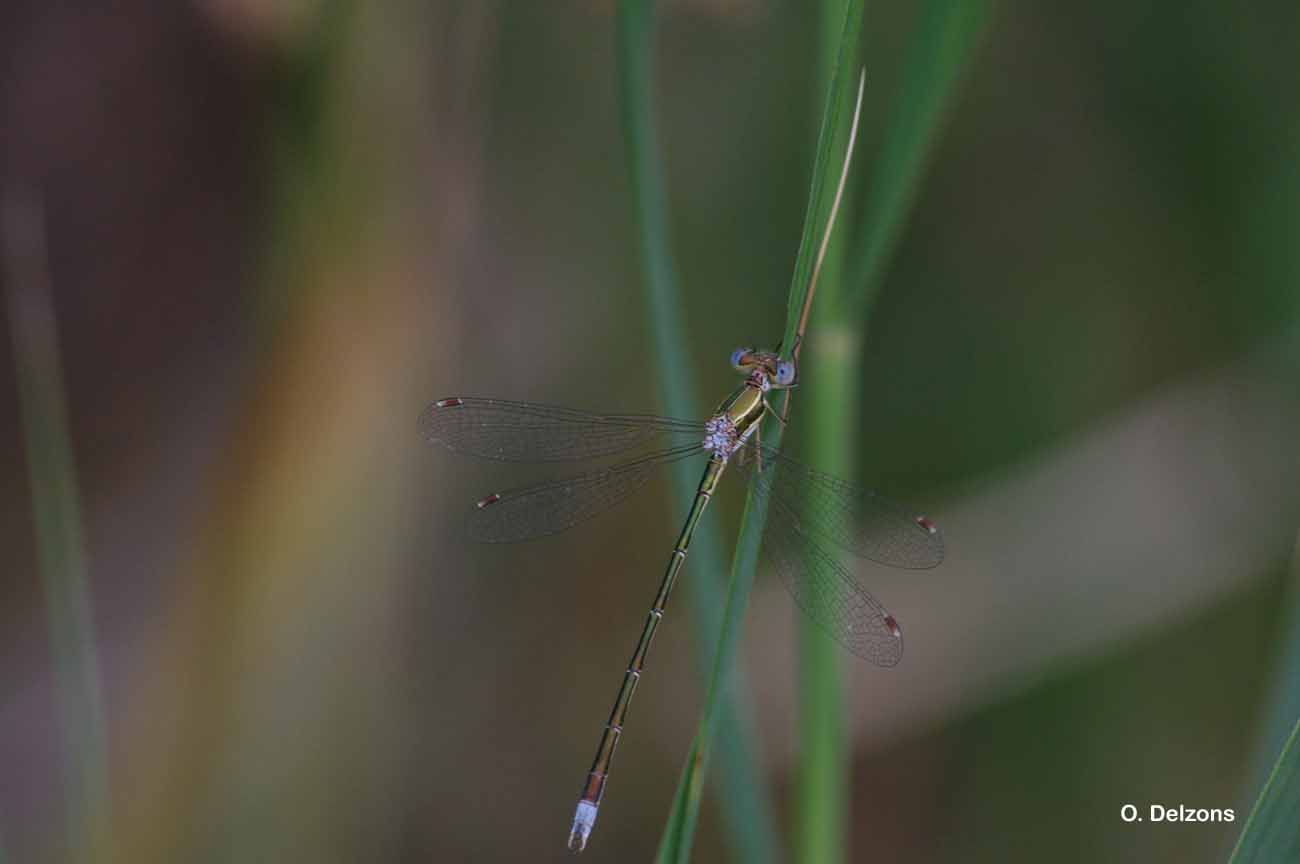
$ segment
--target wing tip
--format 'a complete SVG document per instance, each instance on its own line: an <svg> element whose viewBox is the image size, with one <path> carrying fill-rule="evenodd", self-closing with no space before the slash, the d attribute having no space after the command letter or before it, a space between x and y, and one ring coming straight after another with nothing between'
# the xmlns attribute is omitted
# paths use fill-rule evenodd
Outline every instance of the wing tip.
<svg viewBox="0 0 1300 864"><path fill-rule="evenodd" d="M892 638L884 647L884 649L877 652L876 663L882 667L891 668L899 664L903 653L903 635L901 627L892 614L884 611L882 622Z"/></svg>
<svg viewBox="0 0 1300 864"><path fill-rule="evenodd" d="M458 408L464 405L464 400L460 397L447 397L434 402L422 411L418 420L418 425L427 442L448 444L440 433L445 434L445 428L440 413L447 409Z"/></svg>
<svg viewBox="0 0 1300 864"><path fill-rule="evenodd" d="M929 555L926 559L915 564L911 569L932 569L940 565L946 557L946 548L942 534L937 524L930 517L923 515L917 515L913 517L914 523L924 532L926 537L925 546Z"/></svg>

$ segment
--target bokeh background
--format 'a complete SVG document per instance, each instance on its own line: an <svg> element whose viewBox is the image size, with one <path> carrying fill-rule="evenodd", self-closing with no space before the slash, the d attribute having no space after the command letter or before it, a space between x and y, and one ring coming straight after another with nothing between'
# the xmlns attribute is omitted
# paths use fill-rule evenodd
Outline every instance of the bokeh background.
<svg viewBox="0 0 1300 864"><path fill-rule="evenodd" d="M5 4L0 11L0 191L6 214L0 409L0 861L560 861L578 787L685 504L654 483L641 499L564 536L509 549L467 546L459 522L468 501L546 473L473 463L422 443L415 418L436 397L492 394L616 412L659 409L621 134L611 3L194 2L179 4ZM849 861L1216 861L1226 857L1280 740L1297 625L1293 553L1300 512L1300 182L1297 178L1300 14L1295 3L1000 3L994 7L956 86L864 332L859 480L926 507L945 528L950 558L935 572L856 571L907 627L908 652L895 670L843 664L851 771ZM819 115L819 20L806 4L773 0L672 0L658 6L657 115L700 416L736 382L725 361L735 345L773 343L781 331ZM686 602L671 610L642 684L587 861L647 860L655 847L701 705L700 672ZM776 580L759 577L741 650L766 794L786 837L796 748L796 611ZM902 97L898 81L918 12L899 2L869 5L862 49L869 71L858 165L871 166ZM1236 808L1237 824L1125 825L1122 804ZM731 852L711 787L695 860L724 861ZM708 513L732 536L743 496L734 488Z"/></svg>

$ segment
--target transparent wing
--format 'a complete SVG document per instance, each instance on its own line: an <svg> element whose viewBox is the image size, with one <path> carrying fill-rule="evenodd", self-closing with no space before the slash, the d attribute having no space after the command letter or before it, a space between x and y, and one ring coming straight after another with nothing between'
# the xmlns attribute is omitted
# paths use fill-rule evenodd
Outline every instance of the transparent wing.
<svg viewBox="0 0 1300 864"><path fill-rule="evenodd" d="M861 588L847 571L828 553L798 530L793 515L779 497L768 495L769 509L761 547L761 555L778 574L798 605L812 620L853 654L879 666L889 667L897 664L901 658L903 647L902 633L896 621L873 596ZM768 494L756 488L756 495Z"/></svg>
<svg viewBox="0 0 1300 864"><path fill-rule="evenodd" d="M944 559L944 546L941 533L933 522L875 493L828 474L816 471L768 447L757 448L763 467L756 480L758 490L780 502L796 530L809 537L834 544L854 554L885 565L909 569L927 569L937 566ZM755 452L745 454L752 459Z"/></svg>
<svg viewBox="0 0 1300 864"><path fill-rule="evenodd" d="M454 451L482 458L515 462L549 462L604 457L625 451L664 434L703 435L703 423L646 415L602 415L535 403L471 397L449 397L433 403L421 414L420 427L427 441L440 444Z"/></svg>
<svg viewBox="0 0 1300 864"><path fill-rule="evenodd" d="M607 468L535 486L489 495L477 502L466 521L466 530L472 540L488 543L501 543L528 540L561 532L617 505L634 493L660 466L704 452L701 442L662 450Z"/></svg>

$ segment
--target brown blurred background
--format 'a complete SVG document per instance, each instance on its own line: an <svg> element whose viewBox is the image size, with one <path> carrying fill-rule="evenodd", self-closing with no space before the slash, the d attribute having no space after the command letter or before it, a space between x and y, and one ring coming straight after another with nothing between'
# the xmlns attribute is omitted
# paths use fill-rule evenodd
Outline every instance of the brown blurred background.
<svg viewBox="0 0 1300 864"><path fill-rule="evenodd" d="M515 549L469 547L459 535L463 507L491 489L548 474L472 463L424 446L414 421L426 402L454 394L522 398L608 411L657 411L619 124L612 14L606 3L208 3L6 4L0 11L0 188L11 234L38 225L42 267L7 266L0 386L0 593L0 861L557 861L591 748L685 505L653 483L643 498L570 533ZM862 481L928 507L945 528L950 559L933 573L859 572L907 626L908 655L894 671L845 664L854 750L851 861L1218 861L1229 851L1274 746L1273 713L1296 593L1291 561L1300 511L1300 278L1296 4L1100 3L1072 9L999 3L963 76L864 339ZM673 231L704 415L735 381L725 361L733 346L776 341L804 208L816 118L816 23L802 4L769 0L677 0L659 5L658 104ZM700 693L684 608L660 635L587 861L649 859L697 718ZM23 273L48 287L63 379L49 392L66 407L90 628L71 626L42 567L22 381ZM770 797L784 818L794 750L794 608L775 580L759 579L743 647ZM870 72L858 158L869 165L895 101L910 4L868 5L864 53ZM72 752L59 656L92 656L102 702ZM1124 825L1118 809L1125 803L1237 808L1236 825ZM695 860L722 860L729 850L714 809L706 806ZM708 515L733 531L741 498L735 489Z"/></svg>

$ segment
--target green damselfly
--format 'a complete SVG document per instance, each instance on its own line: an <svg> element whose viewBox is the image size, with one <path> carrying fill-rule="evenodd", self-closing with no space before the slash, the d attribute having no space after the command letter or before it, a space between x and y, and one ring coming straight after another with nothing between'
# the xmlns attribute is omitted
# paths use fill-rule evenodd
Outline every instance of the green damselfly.
<svg viewBox="0 0 1300 864"><path fill-rule="evenodd" d="M865 77L859 74L856 104L841 174L809 282L791 357L742 347L731 354L730 363L746 379L704 423L650 415L597 414L535 403L470 397L448 397L433 403L420 418L426 439L467 455L507 462L553 462L610 457L666 441L670 443L608 467L553 482L488 495L478 501L467 516L467 534L486 544L521 541L558 533L598 515L633 495L660 466L707 453L708 461L625 674L585 782L570 830L569 848L582 851L593 828L623 724L651 644L686 556L696 527L729 464L753 477L753 495L769 506L760 550L804 612L852 653L879 666L894 666L902 656L902 632L895 618L849 575L827 544L894 568L927 569L939 565L945 553L941 535L932 521L839 478L810 469L761 442L758 431L765 413L785 422L768 403L766 394L798 384L798 351L819 274L844 189L857 130Z"/></svg>
<svg viewBox="0 0 1300 864"><path fill-rule="evenodd" d="M768 566L777 571L801 609L852 653L879 666L895 666L902 654L902 632L895 618L849 575L827 544L894 568L927 569L942 562L945 547L934 522L842 479L809 468L761 443L757 433L764 414L773 411L765 397L771 390L793 386L798 378L795 363L772 352L736 349L730 362L747 377L705 423L647 415L603 415L534 403L467 397L444 398L427 408L421 422L426 439L467 455L508 462L554 462L612 456L659 442L667 444L617 464L553 482L487 495L468 514L466 529L472 539L488 543L515 542L555 534L594 517L632 496L661 466L701 454L709 459L625 674L581 794L570 833L570 848L583 849L591 832L626 715L649 650L701 517L728 465L753 476L753 493L766 499L769 511L761 549Z"/></svg>

